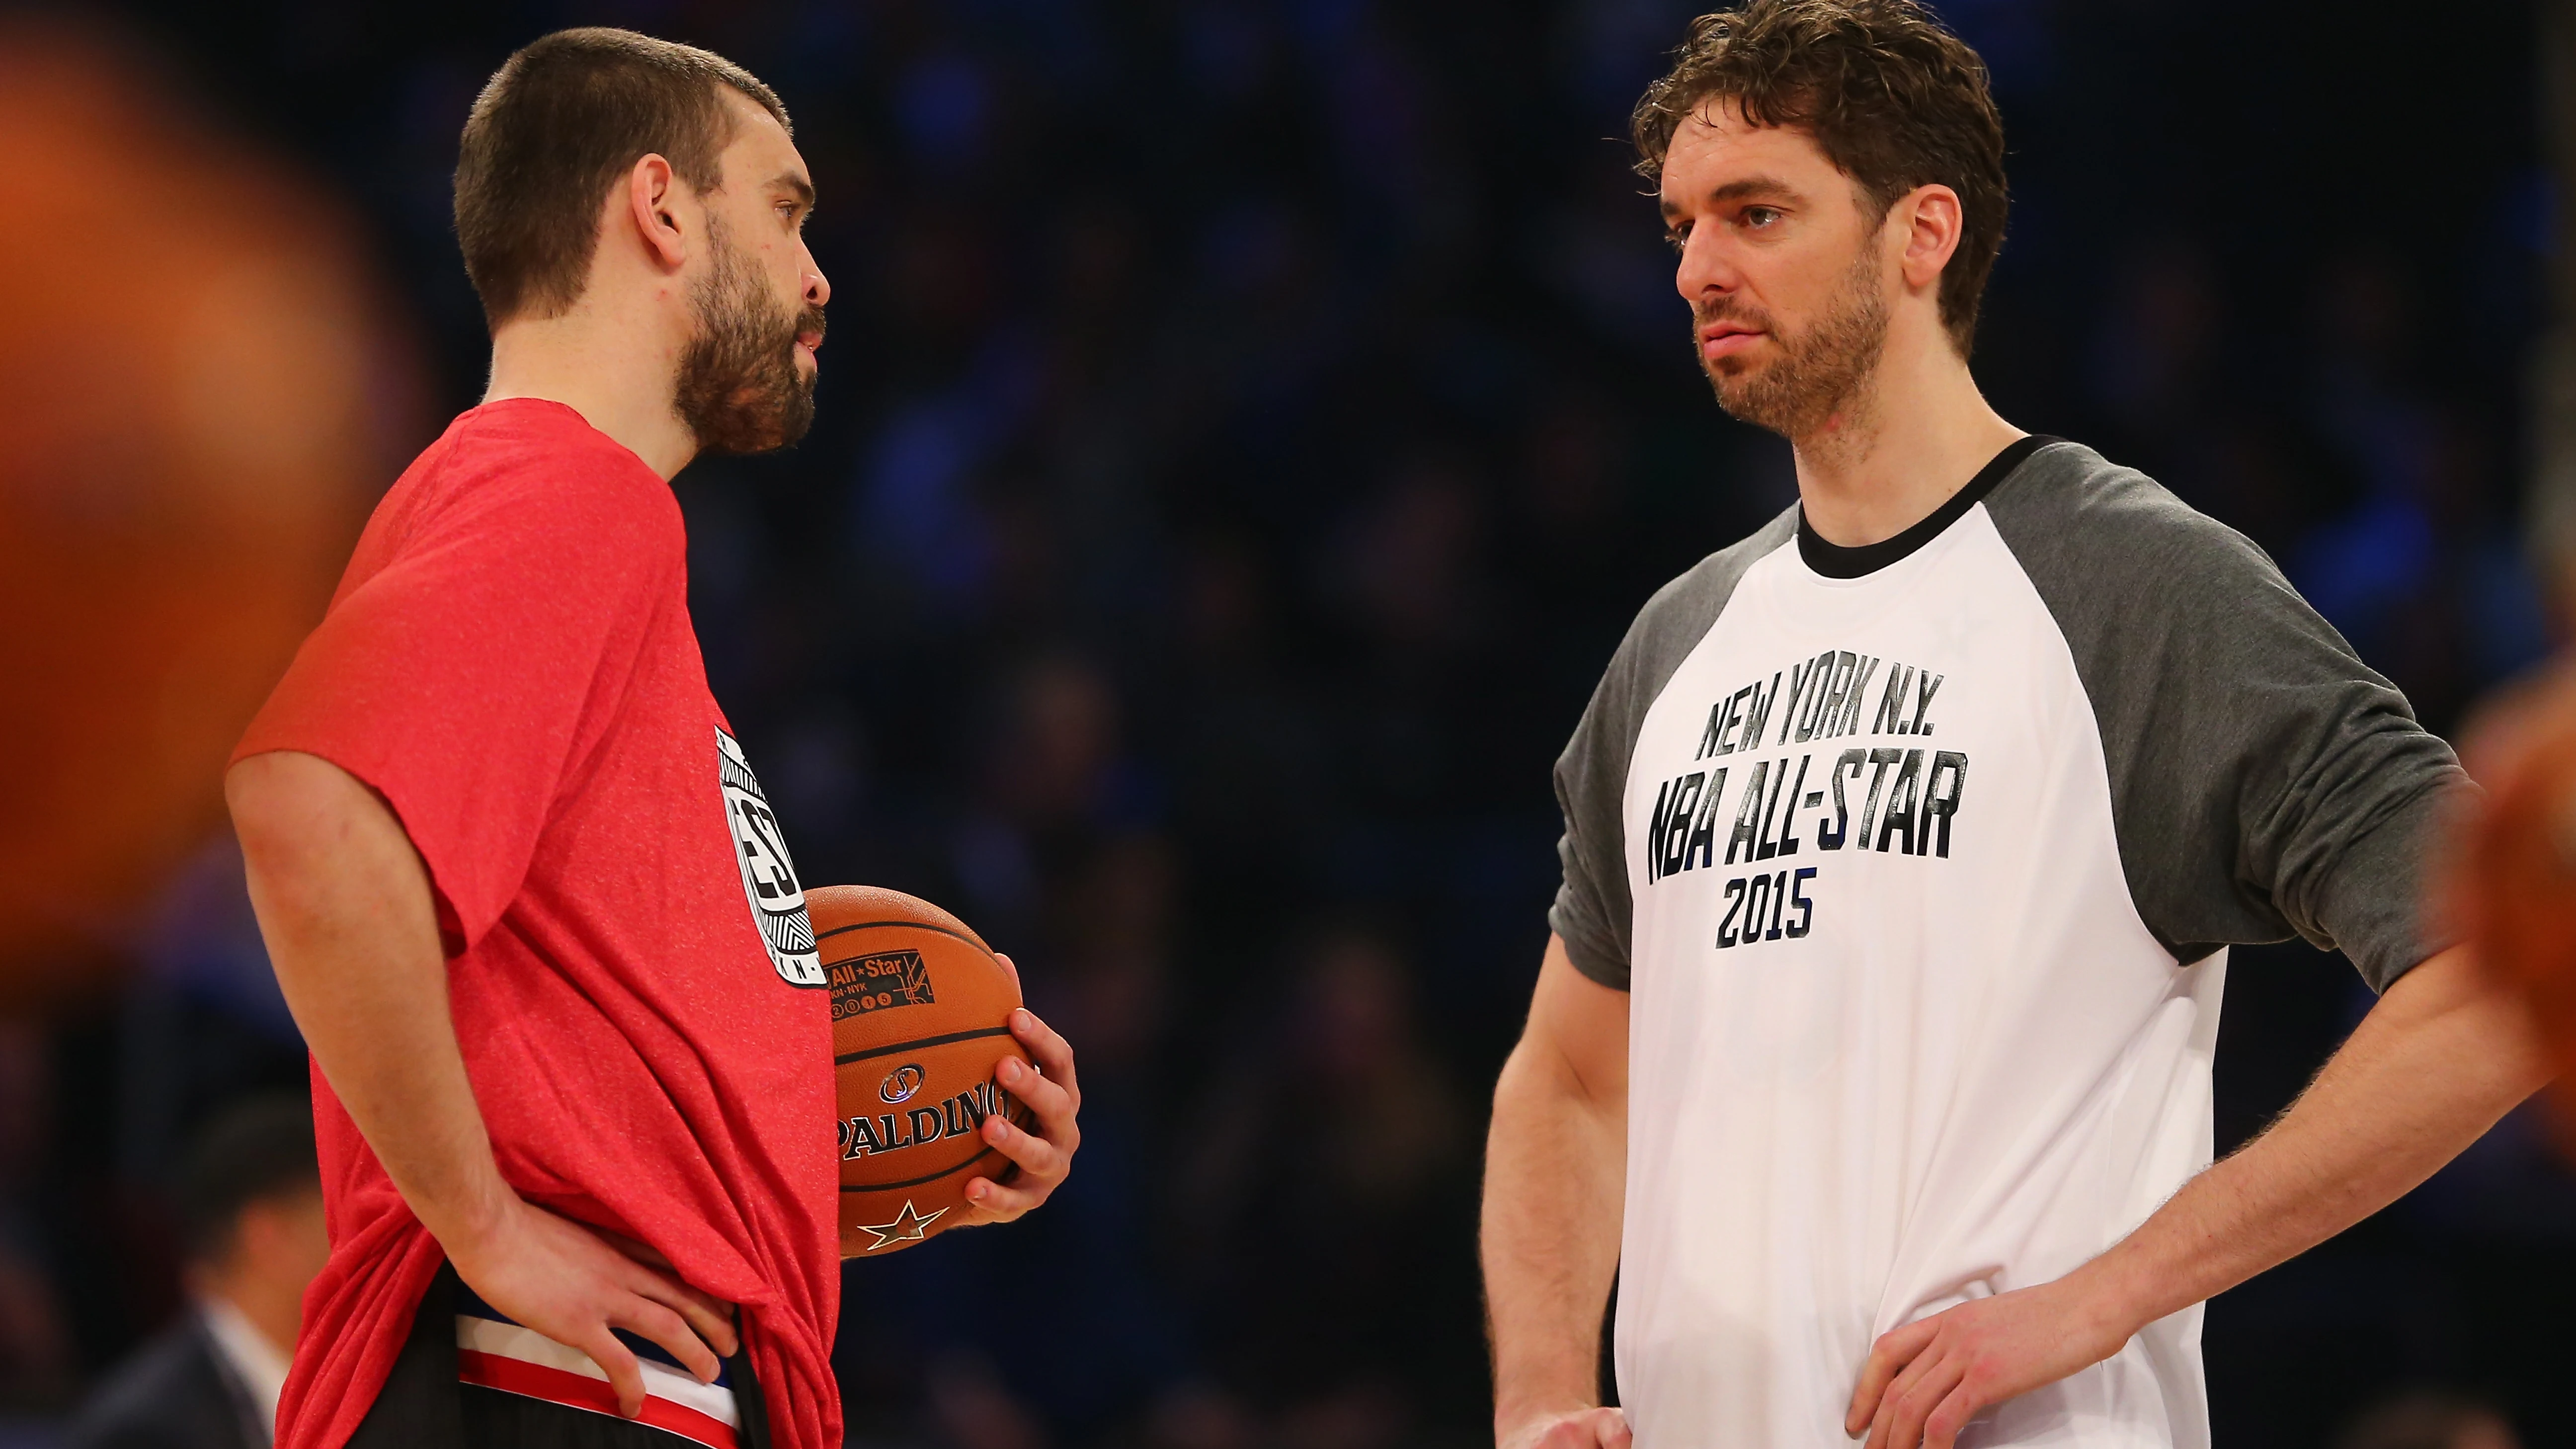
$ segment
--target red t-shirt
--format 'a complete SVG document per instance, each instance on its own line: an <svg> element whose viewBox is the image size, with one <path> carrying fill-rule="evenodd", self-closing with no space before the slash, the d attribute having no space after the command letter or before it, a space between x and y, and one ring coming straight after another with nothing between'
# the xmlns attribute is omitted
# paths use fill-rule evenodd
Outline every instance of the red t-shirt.
<svg viewBox="0 0 2576 1449"><path fill-rule="evenodd" d="M707 686L685 599L684 521L669 487L638 458L561 404L513 399L468 411L406 471L373 514L331 605L235 753L296 750L324 757L383 793L418 849L437 887L456 1034L504 1176L528 1201L650 1244L695 1287L737 1304L778 1449L837 1449L843 1431L829 1357L839 1290L829 1012L800 892L757 784ZM316 1110L333 1255L306 1297L304 1328L280 1408L280 1449L338 1449L368 1411L403 1343L416 1305L443 1258L317 1071Z"/></svg>

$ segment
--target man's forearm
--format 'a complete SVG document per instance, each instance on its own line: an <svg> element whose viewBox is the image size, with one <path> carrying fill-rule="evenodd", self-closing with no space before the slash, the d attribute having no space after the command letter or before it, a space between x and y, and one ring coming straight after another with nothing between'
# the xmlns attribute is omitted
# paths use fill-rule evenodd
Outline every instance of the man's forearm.
<svg viewBox="0 0 2576 1449"><path fill-rule="evenodd" d="M318 757L283 752L244 759L227 777L227 790L247 867L251 896L280 986L322 1072L424 1227L450 1246L489 1228L510 1190L501 1177L461 1058L448 1002L446 969L427 872L392 811L359 781Z"/></svg>
<svg viewBox="0 0 2576 1449"><path fill-rule="evenodd" d="M1625 1101L1603 1102L1588 1095L1564 1058L1541 1042L1524 1041L1507 1063L1497 1087L1487 1158L1482 1225L1482 1254L1494 1351L1497 1423L1507 1425L1537 1414L1570 1410L1598 1403L1599 1326L1617 1265L1624 1186Z"/></svg>
<svg viewBox="0 0 2576 1449"><path fill-rule="evenodd" d="M2132 1329L2215 1295L2341 1232L2424 1181L2545 1082L2549 1071L2516 1003L2490 986L2461 947L2431 957L2392 986L2292 1108L2255 1141L2194 1179L2133 1234L2079 1272L2098 1301L2113 1305Z"/></svg>
<svg viewBox="0 0 2576 1449"><path fill-rule="evenodd" d="M1847 1407L1846 1432L1870 1434L1870 1449L1952 1443L1973 1414L2099 1363L2156 1320L2200 1302L2342 1231L2423 1181L2541 1084L2547 1075L2517 1003L2497 992L2459 949L2430 958L2394 984L2292 1109L2252 1144L2201 1174L2113 1248L2062 1278L1976 1299L1885 1332L1873 1345Z"/></svg>

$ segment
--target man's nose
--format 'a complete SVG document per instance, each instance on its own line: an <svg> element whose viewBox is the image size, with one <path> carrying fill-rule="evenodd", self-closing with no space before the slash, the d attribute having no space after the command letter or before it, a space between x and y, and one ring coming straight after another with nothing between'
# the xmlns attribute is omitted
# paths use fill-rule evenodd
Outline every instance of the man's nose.
<svg viewBox="0 0 2576 1449"><path fill-rule="evenodd" d="M809 261L805 274L805 285L803 291L803 298L807 306L822 307L828 303L831 291L829 282L818 266Z"/></svg>
<svg viewBox="0 0 2576 1449"><path fill-rule="evenodd" d="M1695 306L1733 292L1741 282L1740 274L1707 228L1695 228L1684 246L1676 267L1675 286L1680 296Z"/></svg>

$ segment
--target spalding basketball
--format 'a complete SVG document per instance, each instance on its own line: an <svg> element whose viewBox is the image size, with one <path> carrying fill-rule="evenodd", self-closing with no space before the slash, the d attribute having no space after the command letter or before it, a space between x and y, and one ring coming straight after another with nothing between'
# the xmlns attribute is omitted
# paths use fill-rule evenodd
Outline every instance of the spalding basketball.
<svg viewBox="0 0 2576 1449"><path fill-rule="evenodd" d="M2539 710L2519 727L2514 759L2506 769L2491 769L2493 791L2484 817L2471 839L2462 891L2483 962L2520 987L2562 1080L2554 1095L2561 1145L2576 1156L2576 1091L2568 1074L2576 1068L2576 707L2576 694L2570 694L2556 710Z"/></svg>
<svg viewBox="0 0 2576 1449"><path fill-rule="evenodd" d="M837 1091L841 1253L845 1258L881 1254L922 1242L966 1217L965 1187L978 1176L1000 1180L1014 1165L981 1137L981 1123L995 1112L1024 1125L1030 1114L994 1080L1003 1059L1028 1060L1006 1025L1021 996L1011 975L970 928L936 905L897 892L858 885L809 889L805 899L831 994Z"/></svg>

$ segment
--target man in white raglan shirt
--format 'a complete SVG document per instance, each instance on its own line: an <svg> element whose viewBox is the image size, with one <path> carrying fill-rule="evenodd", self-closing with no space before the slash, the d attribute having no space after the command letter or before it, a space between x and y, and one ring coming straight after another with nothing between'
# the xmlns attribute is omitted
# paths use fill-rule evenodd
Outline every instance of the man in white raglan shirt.
<svg viewBox="0 0 2576 1449"><path fill-rule="evenodd" d="M1620 646L1557 768L1564 878L1527 1030L1497 1085L1482 1233L1503 1449L1777 1449L1841 1445L2206 1446L2198 1304L2393 1201L2471 1142L2546 1076L2520 1021L2420 907L2429 826L2466 783L2450 753L2246 540L2077 443L2024 435L1985 404L1966 366L1979 295L2004 235L2003 136L1979 60L1909 0L1759 0L1700 22L1635 119L1643 173L1656 180L1702 362L1724 409L1795 444L1800 504L1657 592ZM2256 1142L2211 1168L2210 1071L2227 945L2296 936L2345 951L2382 998L2298 1104ZM1596 1408L1597 1327L1616 1271L1618 1409Z"/></svg>

